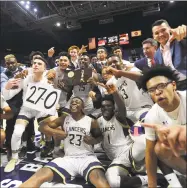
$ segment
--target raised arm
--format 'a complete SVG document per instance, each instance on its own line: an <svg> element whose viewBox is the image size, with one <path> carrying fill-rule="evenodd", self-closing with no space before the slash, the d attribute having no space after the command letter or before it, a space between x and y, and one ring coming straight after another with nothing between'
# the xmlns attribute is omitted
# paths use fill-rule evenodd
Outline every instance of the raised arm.
<svg viewBox="0 0 187 188"><path fill-rule="evenodd" d="M124 101L122 98L122 97L119 93L115 85L111 84L113 85L106 85L106 88L108 93L113 95L114 101L117 107L117 110L116 117L118 120L119 121L124 124L127 125L126 116L126 109Z"/></svg>
<svg viewBox="0 0 187 188"><path fill-rule="evenodd" d="M141 72L137 71L132 71L134 70L129 71L123 70L118 70L112 67L108 67L107 70L107 71L111 72L114 76L118 77L122 77L122 76L130 79L134 81L137 81L141 78L142 74Z"/></svg>

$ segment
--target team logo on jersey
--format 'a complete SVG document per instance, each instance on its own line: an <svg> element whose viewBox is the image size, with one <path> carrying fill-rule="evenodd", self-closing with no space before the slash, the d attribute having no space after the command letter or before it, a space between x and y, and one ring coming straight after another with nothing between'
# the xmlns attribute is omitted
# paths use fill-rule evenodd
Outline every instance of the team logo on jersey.
<svg viewBox="0 0 187 188"><path fill-rule="evenodd" d="M76 127L67 127L66 130L66 132L74 131L84 133L82 134L86 134L86 128Z"/></svg>
<svg viewBox="0 0 187 188"><path fill-rule="evenodd" d="M161 122L163 123L163 125L167 126L168 124L168 122L166 121Z"/></svg>
<svg viewBox="0 0 187 188"><path fill-rule="evenodd" d="M114 125L112 125L109 127L100 128L101 132L103 133L108 131L115 130L115 129Z"/></svg>
<svg viewBox="0 0 187 188"><path fill-rule="evenodd" d="M124 81L118 88L118 90L122 90L124 86L127 86L127 84L125 80Z"/></svg>

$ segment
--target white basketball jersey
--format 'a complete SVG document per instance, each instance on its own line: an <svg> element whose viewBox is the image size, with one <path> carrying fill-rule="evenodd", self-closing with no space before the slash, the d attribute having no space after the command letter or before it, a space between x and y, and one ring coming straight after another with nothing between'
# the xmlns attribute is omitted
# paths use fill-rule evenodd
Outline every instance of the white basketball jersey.
<svg viewBox="0 0 187 188"><path fill-rule="evenodd" d="M58 67L54 69L56 73L56 75L53 81L54 81L54 86L56 89L60 89L61 90L61 94L59 99L59 103L60 107L65 107L65 106L67 102L67 92L64 91L59 88L58 87L58 83L59 85L62 81L63 82L64 75L64 71L63 73Z"/></svg>
<svg viewBox="0 0 187 188"><path fill-rule="evenodd" d="M156 103L153 106L150 110L146 115L145 119L145 123L152 123L159 124L165 126L178 125L182 125L186 126L187 122L186 115L186 91L177 91L180 97L180 104L178 108L172 112L167 112ZM145 134L147 139L154 141L158 138L157 137L155 130L151 128L145 128Z"/></svg>
<svg viewBox="0 0 187 188"><path fill-rule="evenodd" d="M76 96L82 98L83 100L89 97L88 96L88 95L91 90L91 84L87 84L85 85L81 85L83 86L78 85L74 86L73 91L73 96Z"/></svg>
<svg viewBox="0 0 187 188"><path fill-rule="evenodd" d="M121 153L125 153L124 152L133 142L130 136L125 136L123 132L122 124L117 120L115 116L113 116L113 118L111 120L107 121L102 116L97 120L101 131L103 136L102 146L106 153L108 157L112 160L117 157L121 155Z"/></svg>
<svg viewBox="0 0 187 188"><path fill-rule="evenodd" d="M91 125L92 120L90 117L86 116L85 116L81 119L79 121L75 121L70 115L65 118L65 119L63 127L64 131L69 135L65 138L64 143L64 147L65 155L68 156L80 156L89 155L93 155L93 147L87 144L83 141L84 136L88 135L88 136L90 135Z"/></svg>
<svg viewBox="0 0 187 188"><path fill-rule="evenodd" d="M141 108L142 106L149 105L153 105L153 103L150 97L147 93L144 93L142 89L139 89L135 81L129 79L124 77L122 77L117 80L117 85L116 83L119 92L122 96L124 100L127 110L132 110L130 111L137 110L137 108Z"/></svg>

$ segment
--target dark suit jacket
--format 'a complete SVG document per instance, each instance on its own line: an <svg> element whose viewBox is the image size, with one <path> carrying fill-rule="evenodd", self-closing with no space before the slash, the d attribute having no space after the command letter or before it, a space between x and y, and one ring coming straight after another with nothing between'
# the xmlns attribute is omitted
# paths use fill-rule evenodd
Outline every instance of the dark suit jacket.
<svg viewBox="0 0 187 188"><path fill-rule="evenodd" d="M134 65L139 69L143 71L144 69L148 69L152 68L148 66L148 61L146 57L143 58L134 62Z"/></svg>
<svg viewBox="0 0 187 188"><path fill-rule="evenodd" d="M179 42L176 40L173 41L170 46L170 49L172 57L172 61L175 68L177 70L181 73L185 75L186 75L187 63L187 40L185 39ZM164 65L162 54L160 49L159 47L155 54L155 61L157 64Z"/></svg>

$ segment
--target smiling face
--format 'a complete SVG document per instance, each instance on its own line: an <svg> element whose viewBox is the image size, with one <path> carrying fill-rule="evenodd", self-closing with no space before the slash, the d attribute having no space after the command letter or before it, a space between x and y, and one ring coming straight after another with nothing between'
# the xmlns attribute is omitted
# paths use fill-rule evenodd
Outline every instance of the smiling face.
<svg viewBox="0 0 187 188"><path fill-rule="evenodd" d="M122 66L120 62L120 61L119 57L115 56L112 56L108 58L107 62L108 66L110 66L116 69L121 70L122 69L121 65Z"/></svg>
<svg viewBox="0 0 187 188"><path fill-rule="evenodd" d="M34 61L32 65L33 73L43 73L46 69L45 61L44 63L42 60L38 59L34 59Z"/></svg>
<svg viewBox="0 0 187 188"><path fill-rule="evenodd" d="M81 99L75 97L75 98L72 99L70 105L70 111L74 113L77 112L82 112L84 108L84 105Z"/></svg>
<svg viewBox="0 0 187 188"><path fill-rule="evenodd" d="M154 102L158 104L161 108L166 109L167 109L171 106L172 108L173 104L174 99L175 101L176 87L176 83L174 81L172 82L168 80L169 79L163 76L157 76L152 78L151 78L146 84L148 92L149 92L151 97Z"/></svg>
<svg viewBox="0 0 187 188"><path fill-rule="evenodd" d="M154 46L150 43L147 43L143 44L143 52L146 57L152 59L153 58L156 51L156 47Z"/></svg>
<svg viewBox="0 0 187 188"><path fill-rule="evenodd" d="M70 63L68 57L66 56L61 56L59 59L59 64L58 62L60 70L65 71L63 70L67 69L67 67L68 67Z"/></svg>
<svg viewBox="0 0 187 188"><path fill-rule="evenodd" d="M160 24L162 25L155 26L152 28L153 38L162 45L165 45L169 39L170 35L170 26L169 26L165 23Z"/></svg>
<svg viewBox="0 0 187 188"><path fill-rule="evenodd" d="M114 104L111 102L113 101L105 100L103 101L102 102L101 107L101 111L103 116L106 120L110 120L114 115Z"/></svg>
<svg viewBox="0 0 187 188"><path fill-rule="evenodd" d="M17 62L16 58L12 57L13 58L9 58L8 61L5 62L6 66L7 69L12 72L13 71L15 71L17 67Z"/></svg>
<svg viewBox="0 0 187 188"><path fill-rule="evenodd" d="M78 56L78 50L74 48L75 49L72 49L70 50L69 55L73 58L77 58Z"/></svg>

